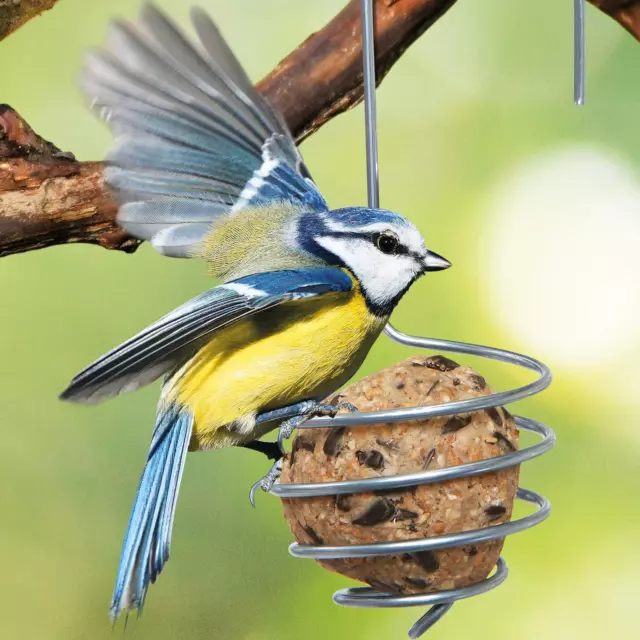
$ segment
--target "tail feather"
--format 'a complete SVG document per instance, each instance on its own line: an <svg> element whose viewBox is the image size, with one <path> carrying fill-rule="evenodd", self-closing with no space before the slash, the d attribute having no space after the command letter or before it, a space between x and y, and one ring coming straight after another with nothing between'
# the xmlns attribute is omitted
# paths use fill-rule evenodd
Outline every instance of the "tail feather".
<svg viewBox="0 0 640 640"><path fill-rule="evenodd" d="M126 533L110 610L110 615L113 621L125 610L142 609L149 583L155 581L169 557L170 542L177 498L193 424L193 417L184 409L172 405L159 411L150 451L134 503Z"/></svg>

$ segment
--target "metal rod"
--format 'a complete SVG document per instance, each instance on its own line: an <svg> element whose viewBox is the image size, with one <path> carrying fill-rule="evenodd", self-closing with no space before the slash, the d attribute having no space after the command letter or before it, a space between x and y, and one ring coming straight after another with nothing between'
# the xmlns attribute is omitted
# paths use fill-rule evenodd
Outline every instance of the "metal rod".
<svg viewBox="0 0 640 640"><path fill-rule="evenodd" d="M459 478L480 475L501 470L524 463L549 451L555 445L555 435L549 427L531 419L517 415L516 423L519 428L538 434L542 437L542 441L530 447L496 457L449 467L407 474L381 476L357 480L344 480L328 482L297 484L286 484L276 483L270 491L283 498L310 497L356 493L363 491L379 491L396 490L423 484L433 484Z"/></svg>
<svg viewBox="0 0 640 640"><path fill-rule="evenodd" d="M471 597L484 593L500 585L506 578L508 574L508 569L505 561L499 557L496 567L496 572L491 576L479 582L463 587L421 594L401 595L382 593L367 587L358 587L340 590L334 594L334 602L343 606L362 608L396 608L412 606L437 605Z"/></svg>
<svg viewBox="0 0 640 640"><path fill-rule="evenodd" d="M367 182L368 204L370 208L379 208L379 184L377 134L375 64L374 29L374 15L373 0L362 0L363 76L366 136Z"/></svg>
<svg viewBox="0 0 640 640"><path fill-rule="evenodd" d="M585 0L574 0L574 101L576 105L584 105L585 95Z"/></svg>
<svg viewBox="0 0 640 640"><path fill-rule="evenodd" d="M424 634L450 610L454 603L455 602L448 602L434 605L408 630L408 635L411 640L415 640Z"/></svg>
<svg viewBox="0 0 640 640"><path fill-rule="evenodd" d="M323 546L292 543L288 550L294 557L320 559L357 558L398 555L439 550L486 542L524 531L543 522L551 513L551 505L545 497L524 488L518 488L517 498L539 507L535 512L525 517L500 524L472 530L420 539L416 538L398 541L348 545ZM372 491L374 487L370 486L362 489ZM306 493L307 497L314 494Z"/></svg>

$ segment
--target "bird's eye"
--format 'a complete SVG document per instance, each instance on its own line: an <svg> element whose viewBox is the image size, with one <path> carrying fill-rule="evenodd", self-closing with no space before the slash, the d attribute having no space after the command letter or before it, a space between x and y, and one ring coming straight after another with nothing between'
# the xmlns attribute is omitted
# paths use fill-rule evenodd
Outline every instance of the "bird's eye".
<svg viewBox="0 0 640 640"><path fill-rule="evenodd" d="M382 253L387 254L392 254L396 251L398 244L398 239L394 236L390 234L386 233L382 233L377 235L375 239L375 243L377 247Z"/></svg>

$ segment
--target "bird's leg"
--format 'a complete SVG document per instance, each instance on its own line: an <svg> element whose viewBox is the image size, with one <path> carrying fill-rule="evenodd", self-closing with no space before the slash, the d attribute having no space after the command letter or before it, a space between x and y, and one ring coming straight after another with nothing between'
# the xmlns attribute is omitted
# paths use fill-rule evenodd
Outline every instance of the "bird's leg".
<svg viewBox="0 0 640 640"><path fill-rule="evenodd" d="M296 415L284 421L279 427L277 443L284 455L284 440L290 438L294 430L298 428L307 421L312 418L326 416L334 417L341 410L347 410L353 413L359 409L350 403L339 403L334 405L326 403L316 403L302 414Z"/></svg>
<svg viewBox="0 0 640 640"><path fill-rule="evenodd" d="M255 440L242 445L243 447L261 452L275 462L267 474L253 485L250 491L250 502L255 508L255 494L258 488L262 489L266 492L270 491L274 483L280 476L282 468L283 454L280 443L276 442L264 442ZM268 422L286 419L295 416L312 408L317 403L314 401L305 401L288 406L259 414L256 418L256 425Z"/></svg>
<svg viewBox="0 0 640 640"><path fill-rule="evenodd" d="M267 457L270 460L276 461L282 457L282 453L277 442L255 440L239 445L244 448L256 451L261 453Z"/></svg>
<svg viewBox="0 0 640 640"><path fill-rule="evenodd" d="M256 424L261 424L272 421L281 420L300 415L305 413L317 405L317 402L312 400L308 400L274 410L259 414L256 418Z"/></svg>

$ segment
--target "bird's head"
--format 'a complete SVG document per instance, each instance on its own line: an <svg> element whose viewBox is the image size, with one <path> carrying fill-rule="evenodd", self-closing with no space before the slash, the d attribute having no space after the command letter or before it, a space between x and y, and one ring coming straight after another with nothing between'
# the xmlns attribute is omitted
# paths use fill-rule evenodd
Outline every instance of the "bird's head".
<svg viewBox="0 0 640 640"><path fill-rule="evenodd" d="M327 212L309 214L299 225L299 239L304 249L326 263L348 269L358 281L371 310L378 315L384 316L389 315L397 303L415 280L428 271L442 270L452 266L450 262L426 248L424 239L416 227L404 217L391 211L361 207L340 209Z"/></svg>

